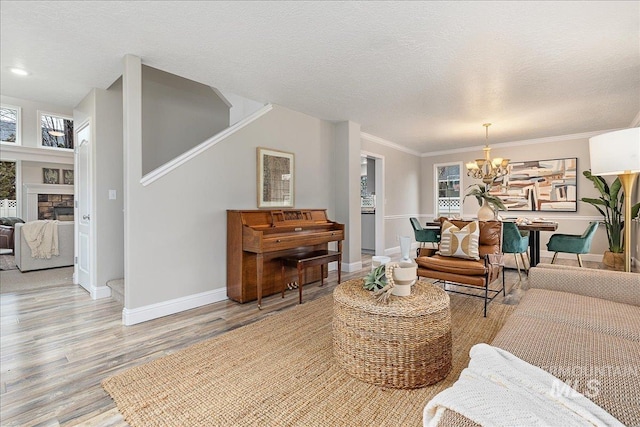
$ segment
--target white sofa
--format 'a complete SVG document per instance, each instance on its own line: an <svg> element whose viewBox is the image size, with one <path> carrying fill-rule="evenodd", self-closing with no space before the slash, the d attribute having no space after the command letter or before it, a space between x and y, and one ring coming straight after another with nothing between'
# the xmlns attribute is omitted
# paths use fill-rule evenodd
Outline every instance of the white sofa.
<svg viewBox="0 0 640 427"><path fill-rule="evenodd" d="M74 221L60 221L58 225L58 241L59 255L46 259L33 258L31 255L31 250L25 240L22 231L23 223L16 224L14 236L15 242L15 264L21 272L44 269L67 266L72 266L74 263Z"/></svg>

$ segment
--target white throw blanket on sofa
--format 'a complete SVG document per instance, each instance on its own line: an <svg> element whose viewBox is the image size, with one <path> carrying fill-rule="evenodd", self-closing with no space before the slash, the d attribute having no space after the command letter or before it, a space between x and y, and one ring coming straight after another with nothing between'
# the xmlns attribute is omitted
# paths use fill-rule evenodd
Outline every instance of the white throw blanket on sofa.
<svg viewBox="0 0 640 427"><path fill-rule="evenodd" d="M470 351L471 360L468 367L462 371L458 380L453 386L439 393L426 406L423 413L423 423L425 427L437 425L445 409L450 409L484 426L587 426L624 426L620 422L594 403L549 373L518 358L507 351L485 344L476 344Z"/></svg>
<svg viewBox="0 0 640 427"><path fill-rule="evenodd" d="M26 242L31 250L32 258L44 258L48 259L59 255L58 242L58 220L39 220L25 223L22 227L22 232Z"/></svg>

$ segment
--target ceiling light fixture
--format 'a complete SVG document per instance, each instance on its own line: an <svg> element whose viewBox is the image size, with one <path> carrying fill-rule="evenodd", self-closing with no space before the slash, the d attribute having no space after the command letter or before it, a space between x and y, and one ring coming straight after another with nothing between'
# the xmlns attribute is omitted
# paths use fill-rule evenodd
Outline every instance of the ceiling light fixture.
<svg viewBox="0 0 640 427"><path fill-rule="evenodd" d="M53 136L60 137L65 135L64 132L53 130L49 130L48 133Z"/></svg>
<svg viewBox="0 0 640 427"><path fill-rule="evenodd" d="M480 179L487 185L491 184L494 180L503 176L508 173L507 167L510 159L496 158L492 160L490 157L490 152L491 148L488 145L488 129L491 123L484 123L483 125L486 129L486 135L485 146L483 149L484 155L484 159L477 159L474 161L466 163L467 171L467 175L476 179Z"/></svg>
<svg viewBox="0 0 640 427"><path fill-rule="evenodd" d="M12 73L21 76L27 76L31 74L27 71L23 69L16 67L11 67L9 68Z"/></svg>

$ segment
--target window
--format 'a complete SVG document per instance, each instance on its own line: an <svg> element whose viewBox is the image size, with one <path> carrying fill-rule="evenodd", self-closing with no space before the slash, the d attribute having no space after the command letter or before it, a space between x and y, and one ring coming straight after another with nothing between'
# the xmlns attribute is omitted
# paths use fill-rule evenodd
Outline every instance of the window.
<svg viewBox="0 0 640 427"><path fill-rule="evenodd" d="M450 163L446 164L438 164L434 165L435 185L435 213L436 218L442 216L446 217L461 216L462 212L461 207L462 203L460 187L460 172L462 168L462 163Z"/></svg>
<svg viewBox="0 0 640 427"><path fill-rule="evenodd" d="M5 217L16 217L17 215L16 173L16 163L8 161L0 161L0 216Z"/></svg>
<svg viewBox="0 0 640 427"><path fill-rule="evenodd" d="M18 144L21 143L20 133L21 125L21 108L7 105L2 105L0 108L0 141Z"/></svg>
<svg viewBox="0 0 640 427"><path fill-rule="evenodd" d="M74 149L73 132L73 121L71 118L48 113L41 112L39 113L40 121L40 129L39 136L42 146L47 147L66 149Z"/></svg>

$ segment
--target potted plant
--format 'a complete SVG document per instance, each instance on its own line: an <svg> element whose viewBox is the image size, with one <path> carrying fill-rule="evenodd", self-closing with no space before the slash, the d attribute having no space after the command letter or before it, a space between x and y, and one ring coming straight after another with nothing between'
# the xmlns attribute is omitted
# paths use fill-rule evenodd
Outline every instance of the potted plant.
<svg viewBox="0 0 640 427"><path fill-rule="evenodd" d="M386 264L381 264L370 272L364 279L363 287L367 290L372 291L376 291L385 287L387 283L386 272Z"/></svg>
<svg viewBox="0 0 640 427"><path fill-rule="evenodd" d="M497 210L498 209L507 210L501 199L489 193L489 187L481 184L473 184L467 187L467 192L463 200L470 196L474 196L481 207L477 214L479 220L485 221L495 219Z"/></svg>
<svg viewBox="0 0 640 427"><path fill-rule="evenodd" d="M607 234L609 250L604 252L603 263L609 267L619 269L624 269L624 242L623 233L625 222L623 219L623 211L625 196L621 189L621 182L617 177L610 186L607 183L602 177L591 174L590 170L586 170L582 174L592 182L594 186L602 195L598 198L590 198L582 197L581 201L590 204L596 208L604 218L604 222ZM636 217L640 209L640 202L631 207L631 213L632 219Z"/></svg>

